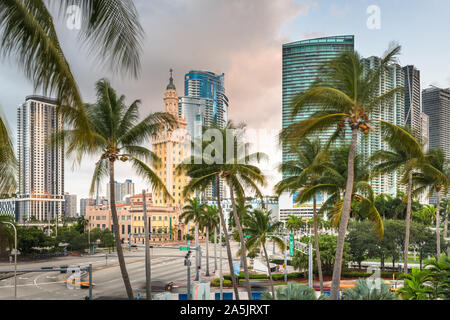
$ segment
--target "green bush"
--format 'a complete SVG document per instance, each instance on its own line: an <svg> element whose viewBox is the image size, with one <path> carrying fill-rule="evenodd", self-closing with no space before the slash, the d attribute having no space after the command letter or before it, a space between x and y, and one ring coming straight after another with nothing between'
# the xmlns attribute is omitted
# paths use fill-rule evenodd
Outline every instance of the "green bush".
<svg viewBox="0 0 450 320"><path fill-rule="evenodd" d="M211 286L218 287L220 286L220 279L218 278L216 278L211 281ZM224 287L228 287L232 286L232 282L233 281L229 280L224 279L223 281L223 285Z"/></svg>

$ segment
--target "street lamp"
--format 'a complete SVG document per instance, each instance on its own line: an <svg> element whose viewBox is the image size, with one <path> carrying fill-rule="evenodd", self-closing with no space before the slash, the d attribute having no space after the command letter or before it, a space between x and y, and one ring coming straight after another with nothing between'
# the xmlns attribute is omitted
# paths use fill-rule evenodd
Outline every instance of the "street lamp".
<svg viewBox="0 0 450 320"><path fill-rule="evenodd" d="M15 234L14 242L15 242L15 258L14 275L14 287L15 292L14 296L16 300L17 298L17 230L14 224L10 222L4 222L0 221L1 222L5 224L8 224L12 226L14 230Z"/></svg>

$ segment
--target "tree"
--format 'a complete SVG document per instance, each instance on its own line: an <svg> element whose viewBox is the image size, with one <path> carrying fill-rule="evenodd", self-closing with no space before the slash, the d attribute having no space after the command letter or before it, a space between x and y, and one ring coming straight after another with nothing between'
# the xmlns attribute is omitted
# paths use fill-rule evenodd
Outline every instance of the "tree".
<svg viewBox="0 0 450 320"><path fill-rule="evenodd" d="M288 230L294 233L295 233L304 228L305 224L305 223L302 218L293 215L289 215L285 225Z"/></svg>
<svg viewBox="0 0 450 320"><path fill-rule="evenodd" d="M390 150L379 150L374 153L369 160L374 164L373 169L374 176L383 174L387 174L397 172L402 176L401 182L407 184L407 202L406 225L404 250L403 254L404 260L404 272L408 273L408 252L410 237L410 227L412 200L413 176L413 171L420 168L424 159L424 153L420 142L415 139L409 128L405 127L396 126L392 124L382 123L383 135L383 139L388 143Z"/></svg>
<svg viewBox="0 0 450 320"><path fill-rule="evenodd" d="M323 272L326 276L332 274L334 262L335 262L335 254L337 241L337 237L332 235L324 234L319 234L319 244L322 266ZM308 256L299 251L296 251L292 260L292 265L295 269L300 270L304 269L307 270L308 266ZM345 243L343 255L344 266L345 265L352 260L349 243ZM305 236L305 237L300 238L300 242L307 243L312 243L314 237L309 237ZM314 265L313 271L317 273L317 265Z"/></svg>
<svg viewBox="0 0 450 320"><path fill-rule="evenodd" d="M67 149L67 156L75 154L77 159L81 160L84 155L101 155L95 167L90 189L91 196L103 177L109 176L109 183L114 186L115 166L116 161L130 162L138 174L148 180L155 190L161 190L166 198L172 198L163 183L156 174L146 163L154 164L159 162L159 158L153 152L142 146L149 137L156 134L168 126L172 126L174 122L172 115L164 113L154 113L145 117L142 121L138 122L140 101L136 100L129 106L124 105L125 95L119 97L106 79L101 79L96 83L97 99L96 104L86 105L86 111L89 117L86 124L95 137L95 144L89 139L83 139L77 132L80 128L63 130L58 134L57 139L64 139ZM129 300L134 298L123 255L116 205L115 189L110 187L110 205L119 264Z"/></svg>
<svg viewBox="0 0 450 320"><path fill-rule="evenodd" d="M19 251L23 254L29 254L34 252L33 248L52 247L56 245L55 239L48 236L41 230L35 227L29 227L25 228L19 227L17 230L17 239L18 243L17 246Z"/></svg>
<svg viewBox="0 0 450 320"><path fill-rule="evenodd" d="M429 226L431 225L436 216L436 208L432 205L426 205L426 204L422 206L421 210L413 212L412 217L413 221L416 221L424 225Z"/></svg>
<svg viewBox="0 0 450 320"><path fill-rule="evenodd" d="M2 27L0 31L0 53L5 57L9 57L17 61L27 77L31 80L36 90L41 89L44 95L55 93L58 101L58 110L62 115L67 124L79 128L75 133L94 144L94 136L87 125L88 117L83 106L82 97L68 62L63 54L53 22L55 17L51 15L48 9L48 2L43 0L9 0L0 2L0 19ZM122 71L136 77L139 73L141 45L143 33L134 4L131 0L121 1L117 0L109 1L85 0L81 2L73 0L52 2L53 7L64 13L70 5L78 4L82 18L79 36L81 43L87 44L90 52L96 55L96 60L114 72ZM1 143L6 149L10 149L10 145ZM9 140L5 135L1 139ZM11 157L7 162L13 162Z"/></svg>
<svg viewBox="0 0 450 320"><path fill-rule="evenodd" d="M417 268L413 268L411 274L405 274L404 285L398 292L403 300L431 300L433 295L433 289L425 284L432 279L430 270L420 270Z"/></svg>
<svg viewBox="0 0 450 320"><path fill-rule="evenodd" d="M199 237L199 225L201 216L202 216L206 209L206 206L203 204L201 204L197 197L193 199L188 199L188 204L183 208L183 212L180 216L180 219L184 219L184 223L187 225L189 222L193 222L195 226L195 245L198 246L199 240L198 235ZM197 260L198 258L198 252L197 254ZM197 272L196 274L196 280L197 278Z"/></svg>
<svg viewBox="0 0 450 320"><path fill-rule="evenodd" d="M15 155L12 142L9 135L9 130L0 108L0 198L7 197L11 194L15 192L17 187L16 176L17 167L18 163Z"/></svg>
<svg viewBox="0 0 450 320"><path fill-rule="evenodd" d="M345 241L349 243L350 253L353 261L357 262L360 270L362 268L361 263L369 257L369 253L373 252L375 248L376 244L378 240L375 236L373 232L373 227L370 222L366 221L351 221L349 224L349 232Z"/></svg>
<svg viewBox="0 0 450 320"><path fill-rule="evenodd" d="M415 173L413 177L414 182L417 186L417 188L414 192L418 194L423 192L424 190L429 189L427 197L430 197L434 192L436 195L436 240L436 257L439 258L441 253L440 238L440 214L441 192L446 192L447 189L450 183L450 177L444 153L442 149L431 149L426 154L426 158L424 163L421 167L421 172Z"/></svg>
<svg viewBox="0 0 450 320"><path fill-rule="evenodd" d="M14 231L11 227L10 225L1 222L7 222L14 223L14 219L12 217L4 215L0 215L0 257L7 248L11 251L14 246Z"/></svg>
<svg viewBox="0 0 450 320"><path fill-rule="evenodd" d="M444 238L447 238L448 228L448 214L450 206L450 200L447 198L443 198L441 201L441 205L442 213L444 220Z"/></svg>
<svg viewBox="0 0 450 320"><path fill-rule="evenodd" d="M275 185L275 190L278 195L286 191L290 191L292 196L296 192L296 202L300 204L313 200L313 207L314 243L316 254L316 261L318 268L320 287L321 294L323 291L323 280L320 256L320 252L318 238L318 223L317 200L317 193L329 190L330 185L325 184L321 184L321 179L327 172L333 170L328 167L329 163L329 157L328 150L322 148L319 139L311 140L304 138L299 145L291 149L297 159L284 162L280 167L280 171L288 176Z"/></svg>
<svg viewBox="0 0 450 320"><path fill-rule="evenodd" d="M249 144L242 141L245 133L245 125L243 124L236 126L229 120L224 129L213 123L210 128L204 127L204 137L214 137L214 142L209 144L205 142L201 145L203 153L200 157L196 154L187 162L179 166L179 170L184 170L190 172L190 176L194 178L188 185L186 190L193 189L193 186L198 185L203 190L213 182L212 179L217 179L214 183L219 184L219 179L223 179L229 189L234 218L239 235L242 253L242 258L247 289L249 300L252 299L248 270L246 251L243 233L237 210L237 203L245 204L245 191L253 192L262 200L262 194L258 186L264 186L266 182L265 177L257 166L250 164L259 160L266 155L259 152L248 154ZM230 259L230 270L234 270ZM221 212L221 203L219 207L219 212ZM194 171L198 172L194 176ZM231 249L228 254L231 255Z"/></svg>
<svg viewBox="0 0 450 320"><path fill-rule="evenodd" d="M85 232L86 227L88 224L88 220L82 216L78 218L77 217L75 228L80 234L84 234Z"/></svg>
<svg viewBox="0 0 450 320"><path fill-rule="evenodd" d="M214 206L206 206L205 210L200 214L198 221L199 221L199 225L201 229L206 229L206 271L205 276L209 276L209 249L208 251L209 245L208 247L209 241L209 233L211 229L216 229L219 223L218 218L219 220L217 208Z"/></svg>
<svg viewBox="0 0 450 320"><path fill-rule="evenodd" d="M430 271L431 281L434 293L434 298L442 298L446 300L450 300L450 260L448 256L443 252L438 260L434 257L425 263L425 267Z"/></svg>
<svg viewBox="0 0 450 320"><path fill-rule="evenodd" d="M266 212L266 213L258 209L254 209L251 213L244 221L244 233L249 236L244 244L250 252L254 250L262 247L267 264L269 274L269 278L272 291L272 296L275 297L275 293L273 285L272 274L270 266L270 262L266 248L266 242L271 239L281 250L285 250L285 244L282 238L276 235L276 231L281 227L282 223L278 222L272 223L270 217L271 211Z"/></svg>
<svg viewBox="0 0 450 320"><path fill-rule="evenodd" d="M403 88L397 87L379 96L375 95L379 88L380 79L387 66L400 51L399 46L391 50L382 58L378 67L373 69L364 68L362 59L358 53L353 51L347 51L342 53L336 58L326 62L318 70L319 77L307 90L296 95L292 101L292 116L312 110L317 110L309 118L294 123L283 130L280 135L283 142L298 141L309 135L322 132L331 128L337 128L331 139L330 143L343 133L346 123L351 130L351 141L348 156L348 170L346 188L344 196L342 213L339 225L339 235L330 296L331 300L337 300L340 283L343 250L348 221L350 214L354 175L354 159L359 131L367 135L370 130L375 131L371 117L371 111L381 103L391 101L396 94L401 92Z"/></svg>

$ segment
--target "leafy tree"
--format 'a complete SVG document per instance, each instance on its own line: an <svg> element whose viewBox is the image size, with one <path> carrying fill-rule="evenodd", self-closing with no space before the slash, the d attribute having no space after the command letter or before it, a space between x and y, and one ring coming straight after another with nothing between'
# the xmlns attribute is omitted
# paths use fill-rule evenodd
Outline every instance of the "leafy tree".
<svg viewBox="0 0 450 320"><path fill-rule="evenodd" d="M413 268L411 274L405 274L404 285L398 292L403 300L431 300L433 296L433 289L425 284L432 279L430 270L420 270L417 268Z"/></svg>
<svg viewBox="0 0 450 320"><path fill-rule="evenodd" d="M81 216L82 217L77 218L76 221L75 229L81 234L84 234L85 232L86 227L88 224L88 220Z"/></svg>
<svg viewBox="0 0 450 320"><path fill-rule="evenodd" d="M352 260L358 263L359 269L361 269L361 262L369 258L369 254L376 250L376 244L378 240L373 232L373 227L371 223L367 221L351 221L349 224L349 232L346 238L346 242L348 242L350 250L349 252L352 256Z"/></svg>
<svg viewBox="0 0 450 320"><path fill-rule="evenodd" d="M293 215L289 215L289 219L286 222L286 228L291 232L295 233L305 227L305 223L302 218Z"/></svg>
<svg viewBox="0 0 450 320"><path fill-rule="evenodd" d="M448 256L443 252L438 260L434 257L426 262L425 266L430 272L431 277L431 281L434 292L434 298L442 298L446 300L450 300L450 260Z"/></svg>
<svg viewBox="0 0 450 320"><path fill-rule="evenodd" d="M191 178L183 193L185 196L194 191L203 191L212 184L216 184L216 190L220 190L220 178L224 181L229 188L234 218L239 235L243 259L242 258L246 283L246 287L250 301L251 299L251 287L249 279L246 251L242 227L237 210L237 203L245 204L245 191L254 192L262 201L262 194L258 186L260 185L264 186L266 182L265 177L257 166L250 164L255 160L259 161L265 155L259 152L247 155L245 151L249 148L249 144L241 142L245 131L245 125L243 124L236 126L229 120L227 124L223 129L214 124L209 128L203 127L205 136L211 134L215 140L219 139L221 143L211 143L203 142L201 155L195 154L186 162L178 166L178 171L185 171ZM226 225L223 216L219 191L217 191L218 196L217 200L219 212L223 224L223 228L226 229ZM227 239L227 251L230 270L233 270L231 250ZM234 291L238 300L239 295L235 281L233 280ZM228 236L224 229L226 240Z"/></svg>
<svg viewBox="0 0 450 320"><path fill-rule="evenodd" d="M378 278L374 280L366 279L359 279L355 287L351 289L346 289L342 294L343 300L398 300L394 293L390 292L389 286L385 284L383 279Z"/></svg>
<svg viewBox="0 0 450 320"><path fill-rule="evenodd" d="M318 70L319 77L307 90L296 95L292 101L292 115L314 111L310 117L292 124L283 130L280 136L284 143L297 142L307 136L335 128L337 128L331 139L330 143L341 135L347 124L351 131L351 141L348 156L348 173L339 226L339 233L330 296L331 300L338 300L345 237L351 208L354 178L354 161L358 138L358 131L367 134L378 129L371 117L371 111L380 107L381 103L389 102L398 94L402 92L403 88L397 87L377 97L381 77L387 66L400 51L400 46L389 51L381 60L378 68L366 70L361 57L356 51L345 51L336 58L326 62Z"/></svg>
<svg viewBox="0 0 450 320"><path fill-rule="evenodd" d="M8 224L2 223L3 222L7 222L14 223L14 219L12 217L5 215L0 215L0 256L7 248L11 251L14 247L14 231L12 227Z"/></svg>
<svg viewBox="0 0 450 320"><path fill-rule="evenodd" d="M413 175L413 180L417 187L415 193L421 193L425 190L429 189L428 196L429 198L434 192L437 198L436 202L437 206L436 211L436 257L440 257L441 250L440 241L440 205L442 192L446 192L447 189L450 183L450 178L449 169L442 149L431 149L426 154L425 162L421 167L421 172L418 172Z"/></svg>
<svg viewBox="0 0 450 320"><path fill-rule="evenodd" d="M433 220L436 216L436 208L432 205L425 205L418 211L413 211L412 216L413 221L416 221L424 225L429 226L432 224Z"/></svg>
<svg viewBox="0 0 450 320"><path fill-rule="evenodd" d="M246 239L245 245L250 252L254 250L262 247L267 264L272 294L275 298L275 293L273 285L272 274L270 267L270 262L266 248L266 242L271 239L281 250L285 250L285 243L280 237L276 235L276 231L282 226L281 222L271 223L270 214L271 216L271 211L266 212L266 213L261 210L255 209L251 213L244 221L244 227L243 231L250 237Z"/></svg>
<svg viewBox="0 0 450 320"><path fill-rule="evenodd" d="M87 240L87 236L85 234L81 234L75 229L77 228L71 228L73 229L64 230L59 232L58 236L56 238L58 242L59 243L63 242L68 244L68 249L75 251L82 250L86 249L88 246Z"/></svg>
<svg viewBox="0 0 450 320"><path fill-rule="evenodd" d="M322 263L323 273L327 275L332 274L333 267L335 259L336 241L337 237L332 235L324 234L319 234L319 244L321 259ZM299 251L295 251L294 256L292 260L292 266L297 270L308 269L308 256L304 254ZM344 249L343 260L345 265L352 260L349 243L346 243ZM299 242L306 243L312 243L313 239L312 237L302 237ZM314 266L313 271L317 273L317 267L315 263Z"/></svg>
<svg viewBox="0 0 450 320"><path fill-rule="evenodd" d="M332 170L329 166L329 154L327 149L321 147L321 143L319 139L311 140L304 138L297 147L292 147L292 151L295 155L295 159L283 163L279 169L288 176L275 185L275 190L278 195L286 191L290 191L292 195L297 192L295 201L300 204L313 200L313 217L314 243L316 254L316 261L318 268L320 287L321 293L323 293L323 280L318 239L318 226L317 193L327 191L331 188L334 192L334 185L324 184L321 183L321 178Z"/></svg>
<svg viewBox="0 0 450 320"><path fill-rule="evenodd" d="M38 0L0 1L0 19L1 23L0 34L0 55L14 59L24 71L26 77L31 80L36 90L42 90L43 95L56 94L58 102L58 110L68 125L73 125L78 128L77 134L90 139L93 143L94 138L88 126L88 117L83 106L82 97L68 62L64 56L54 24L54 19L58 18L51 15L49 9L50 1ZM139 73L140 65L141 42L143 37L143 33L134 3L130 0L122 1L116 0L108 1L86 0L81 1L69 0L67 1L51 1L51 5L58 11L65 12L70 5L75 4L79 5L83 19L79 33L79 40L88 46L90 52L96 54L96 60L113 72L124 71L136 77ZM3 157L0 161L6 160L0 167L1 174L0 189L4 189L3 183L8 181L7 185L9 189L15 185L10 174L14 160L9 138L6 132L0 129L0 144L1 148L0 153ZM0 119L0 128L3 128L5 123ZM1 193L8 190L0 190Z"/></svg>
<svg viewBox="0 0 450 320"><path fill-rule="evenodd" d="M200 228L203 229L205 228L206 230L207 239L206 244L206 269L205 276L209 276L209 233L211 229L215 229L219 224L219 218L217 208L214 206L206 206L204 211L201 214L198 219Z"/></svg>
<svg viewBox="0 0 450 320"><path fill-rule="evenodd" d="M103 178L109 176L110 185L114 185L116 161L131 162L133 168L153 186L154 191L161 191L165 197L171 198L164 184L155 173L147 164L159 163L159 159L155 153L142 146L151 136L156 134L168 126L172 126L174 122L173 116L166 113L152 113L139 122L139 107L141 103L138 99L129 106L125 106L125 96L119 96L106 79L102 79L96 83L97 99L96 103L92 105L85 105L88 118L86 125L95 137L94 142L78 133L80 128L63 130L57 135L57 139L63 139L67 147L67 157L75 153L76 159L81 160L84 155L101 155L96 163L90 189L90 194L94 193L95 189ZM118 257L121 272L128 298L134 299L131 285L124 260L116 207L116 197L114 188L110 188L110 205Z"/></svg>
<svg viewBox="0 0 450 320"><path fill-rule="evenodd" d="M56 243L54 239L48 236L41 230L36 227L29 227L25 228L19 227L17 231L18 250L23 254L29 254L34 252L33 248L51 247L55 247Z"/></svg>

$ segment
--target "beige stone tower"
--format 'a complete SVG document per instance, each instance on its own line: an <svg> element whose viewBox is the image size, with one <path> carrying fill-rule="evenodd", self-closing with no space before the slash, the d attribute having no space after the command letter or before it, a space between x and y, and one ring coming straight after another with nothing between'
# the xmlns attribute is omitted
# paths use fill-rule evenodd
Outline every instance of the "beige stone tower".
<svg viewBox="0 0 450 320"><path fill-rule="evenodd" d="M161 191L156 191L154 197L154 204L157 206L166 206L183 207L185 204L185 200L182 195L183 189L188 182L188 177L184 175L176 175L175 170L176 166L184 160L187 155L183 142L186 137L186 122L184 118L180 118L178 114L178 97L175 86L173 82L172 69L170 71L170 79L164 95L164 111L173 115L177 121L177 128L183 130L175 130L168 128L156 136L152 137L152 146L153 150L161 160L161 164L155 167L155 171L158 176L165 184L167 189L172 196L174 200L164 199Z"/></svg>

